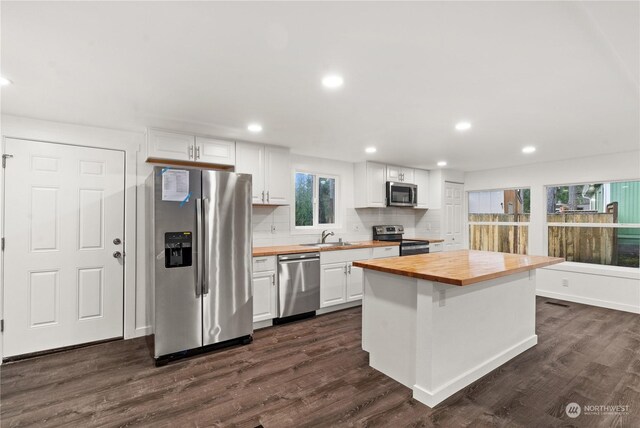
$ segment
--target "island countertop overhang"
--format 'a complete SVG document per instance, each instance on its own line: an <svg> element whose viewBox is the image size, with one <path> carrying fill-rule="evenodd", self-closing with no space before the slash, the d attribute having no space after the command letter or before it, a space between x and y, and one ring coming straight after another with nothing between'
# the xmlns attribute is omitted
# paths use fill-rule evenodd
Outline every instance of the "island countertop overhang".
<svg viewBox="0 0 640 428"><path fill-rule="evenodd" d="M377 271L458 286L465 286L497 278L544 267L563 262L563 258L502 253L470 250L460 250L451 252L424 254L353 262L354 266Z"/></svg>

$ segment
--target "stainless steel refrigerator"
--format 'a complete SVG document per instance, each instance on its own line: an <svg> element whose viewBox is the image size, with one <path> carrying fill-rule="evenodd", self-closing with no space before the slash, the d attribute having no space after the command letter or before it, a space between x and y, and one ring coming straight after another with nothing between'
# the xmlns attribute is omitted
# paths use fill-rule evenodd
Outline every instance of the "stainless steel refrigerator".
<svg viewBox="0 0 640 428"><path fill-rule="evenodd" d="M154 357L158 365L183 355L206 350L214 345L251 341L253 304L252 297L251 175L201 169L156 167L147 181L148 207L148 229L150 286L153 292L154 334Z"/></svg>

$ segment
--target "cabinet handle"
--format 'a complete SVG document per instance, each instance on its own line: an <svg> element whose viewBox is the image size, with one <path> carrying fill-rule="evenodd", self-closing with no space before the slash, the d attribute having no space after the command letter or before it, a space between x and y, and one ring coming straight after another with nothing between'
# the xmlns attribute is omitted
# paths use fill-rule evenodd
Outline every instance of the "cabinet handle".
<svg viewBox="0 0 640 428"><path fill-rule="evenodd" d="M198 147L200 146L196 147L196 159L199 159L200 157L200 147Z"/></svg>
<svg viewBox="0 0 640 428"><path fill-rule="evenodd" d="M269 191L267 191L266 196L267 194L266 199L267 197L267 203L270 203L270 198Z"/></svg>
<svg viewBox="0 0 640 428"><path fill-rule="evenodd" d="M189 159L193 159L193 146L190 146L189 149L189 155L188 153Z"/></svg>
<svg viewBox="0 0 640 428"><path fill-rule="evenodd" d="M348 265L348 274L351 274L351 265Z"/></svg>
<svg viewBox="0 0 640 428"><path fill-rule="evenodd" d="M263 259L255 259L255 262L258 263L262 263L267 261L267 259L265 258Z"/></svg>
<svg viewBox="0 0 640 428"><path fill-rule="evenodd" d="M275 286L275 275L276 274L272 275L272 286Z"/></svg>
<svg viewBox="0 0 640 428"><path fill-rule="evenodd" d="M265 200L265 192L263 189L262 194L262 201L264 204Z"/></svg>
<svg viewBox="0 0 640 428"><path fill-rule="evenodd" d="M348 272L347 269L347 265L344 266L344 270L345 276Z"/></svg>

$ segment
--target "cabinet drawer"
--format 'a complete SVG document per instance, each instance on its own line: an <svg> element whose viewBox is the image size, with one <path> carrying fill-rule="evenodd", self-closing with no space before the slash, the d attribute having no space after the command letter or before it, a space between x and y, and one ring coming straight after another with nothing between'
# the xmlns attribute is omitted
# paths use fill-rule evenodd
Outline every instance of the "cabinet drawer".
<svg viewBox="0 0 640 428"><path fill-rule="evenodd" d="M399 246L389 246L387 247L377 247L373 248L372 257L373 259L377 258L394 257L399 256Z"/></svg>
<svg viewBox="0 0 640 428"><path fill-rule="evenodd" d="M320 253L320 258L321 264L337 263L348 262L359 260L365 260L371 258L371 248L362 248L364 249L344 250L324 251Z"/></svg>
<svg viewBox="0 0 640 428"><path fill-rule="evenodd" d="M443 250L443 243L441 242L437 243L430 243L429 247L430 249L430 253L442 252Z"/></svg>
<svg viewBox="0 0 640 428"><path fill-rule="evenodd" d="M253 257L253 273L257 272L274 271L276 270L276 256L267 256L265 257Z"/></svg>

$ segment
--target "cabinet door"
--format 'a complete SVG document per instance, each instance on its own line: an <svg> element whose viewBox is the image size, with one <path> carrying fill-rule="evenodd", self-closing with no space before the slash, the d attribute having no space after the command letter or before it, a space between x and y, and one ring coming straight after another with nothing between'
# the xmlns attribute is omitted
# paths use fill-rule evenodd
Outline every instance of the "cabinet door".
<svg viewBox="0 0 640 428"><path fill-rule="evenodd" d="M349 262L348 269L347 298L347 301L361 300L363 292L363 268L353 266Z"/></svg>
<svg viewBox="0 0 640 428"><path fill-rule="evenodd" d="M386 181L401 181L400 177L401 175L401 167L391 165L387 165L386 168Z"/></svg>
<svg viewBox="0 0 640 428"><path fill-rule="evenodd" d="M321 265L321 286L320 290L321 306L322 308L346 302L346 294L347 276L346 272L347 268L347 263L336 263L336 264Z"/></svg>
<svg viewBox="0 0 640 428"><path fill-rule="evenodd" d="M276 317L276 275L275 271L271 271L254 274L253 279L253 322L257 322L272 319Z"/></svg>
<svg viewBox="0 0 640 428"><path fill-rule="evenodd" d="M264 204L265 189L264 182L265 173L264 168L265 161L264 160L264 145L237 142L236 145L236 164L235 171L239 173L252 174L252 204Z"/></svg>
<svg viewBox="0 0 640 428"><path fill-rule="evenodd" d="M194 148L195 140L194 136L155 130L149 130L147 137L148 142L147 147L148 151L147 156L149 158L179 160L195 160Z"/></svg>
<svg viewBox="0 0 640 428"><path fill-rule="evenodd" d="M464 220L462 210L463 204L464 184L445 182L445 192L443 200L444 204L444 216L443 220L444 238L444 251L452 251L464 248L463 235L463 222Z"/></svg>
<svg viewBox="0 0 640 428"><path fill-rule="evenodd" d="M386 207L386 165L374 163L369 161L367 164L367 191L368 207Z"/></svg>
<svg viewBox="0 0 640 428"><path fill-rule="evenodd" d="M400 169L400 178L402 182L415 184L414 169L410 168L403 167L401 168Z"/></svg>
<svg viewBox="0 0 640 428"><path fill-rule="evenodd" d="M417 208L428 208L428 200L429 178L429 172L425 170L416 169L414 172L414 182L417 186Z"/></svg>
<svg viewBox="0 0 640 428"><path fill-rule="evenodd" d="M288 149L277 148L273 147L266 147L265 154L265 161L266 201L267 204L276 205L288 205L290 200L291 184L290 155Z"/></svg>
<svg viewBox="0 0 640 428"><path fill-rule="evenodd" d="M235 149L235 142L200 137L196 137L196 161L225 165L235 165L236 150Z"/></svg>

